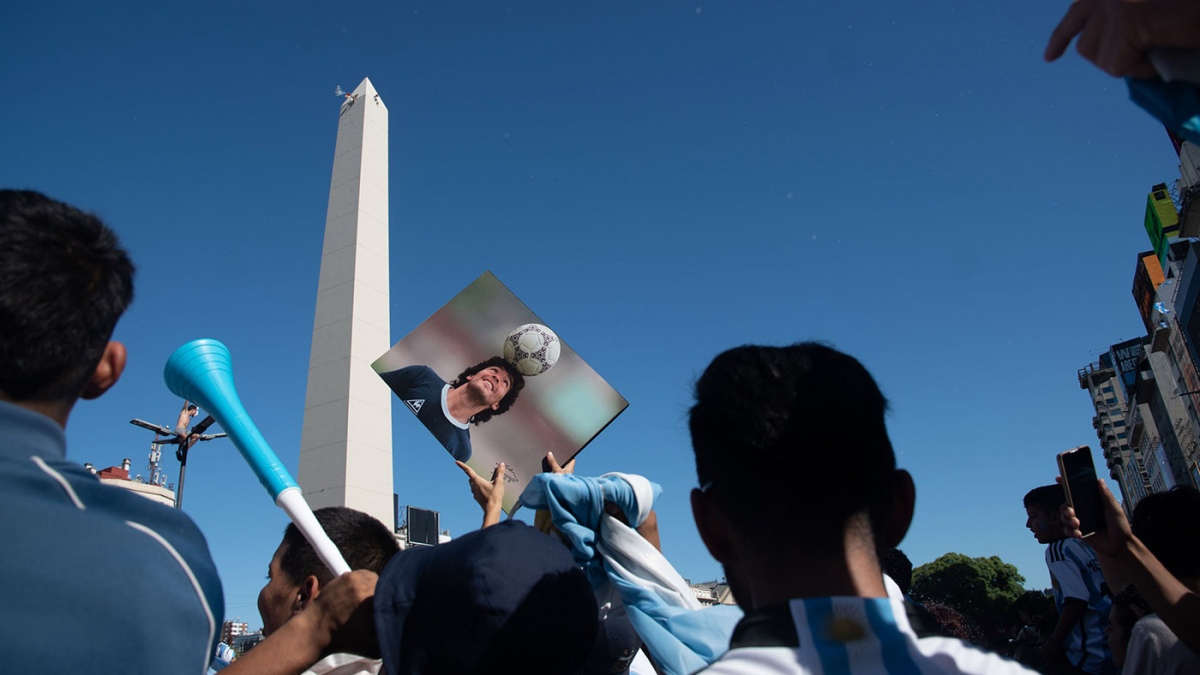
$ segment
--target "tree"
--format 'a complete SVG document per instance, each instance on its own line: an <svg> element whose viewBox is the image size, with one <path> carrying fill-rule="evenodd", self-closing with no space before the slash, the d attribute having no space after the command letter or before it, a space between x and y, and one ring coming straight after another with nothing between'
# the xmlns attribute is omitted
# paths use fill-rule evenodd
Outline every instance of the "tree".
<svg viewBox="0 0 1200 675"><path fill-rule="evenodd" d="M914 570L910 594L918 601L936 601L957 610L980 624L993 622L1008 614L1011 607L1025 592L1024 580L1015 566L1004 562L997 556L973 558L952 551Z"/></svg>

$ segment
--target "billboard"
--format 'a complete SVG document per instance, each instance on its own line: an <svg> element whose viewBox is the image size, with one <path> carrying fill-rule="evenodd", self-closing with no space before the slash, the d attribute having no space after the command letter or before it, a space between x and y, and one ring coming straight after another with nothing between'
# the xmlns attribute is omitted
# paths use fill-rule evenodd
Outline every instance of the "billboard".
<svg viewBox="0 0 1200 675"><path fill-rule="evenodd" d="M1148 196L1144 225L1151 242L1153 249L1159 260L1161 267L1165 269L1167 265L1167 255L1169 239L1179 236L1180 223L1177 212L1165 184L1157 184L1152 189Z"/></svg>
<svg viewBox="0 0 1200 675"><path fill-rule="evenodd" d="M406 513L407 529L407 543L411 545L433 546L439 542L439 512L415 507L409 506Z"/></svg>
<svg viewBox="0 0 1200 675"><path fill-rule="evenodd" d="M1143 352L1143 346L1144 338L1137 338L1111 346L1110 351L1113 366L1123 387L1127 402L1130 398L1132 390L1136 383L1138 363L1141 359Z"/></svg>
<svg viewBox="0 0 1200 675"><path fill-rule="evenodd" d="M1148 332L1152 332L1153 328L1151 320L1152 310L1156 297L1157 290L1164 281L1164 274L1158 258L1152 250L1138 255L1138 261L1132 291L1139 313Z"/></svg>

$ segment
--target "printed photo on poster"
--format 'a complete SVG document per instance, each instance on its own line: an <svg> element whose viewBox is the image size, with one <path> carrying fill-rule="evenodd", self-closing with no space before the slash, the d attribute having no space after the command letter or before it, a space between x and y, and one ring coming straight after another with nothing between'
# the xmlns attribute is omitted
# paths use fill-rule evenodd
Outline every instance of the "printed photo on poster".
<svg viewBox="0 0 1200 675"><path fill-rule="evenodd" d="M409 411L454 459L467 463L479 475L489 477L501 461L507 465L504 510L509 513L530 477L540 472L545 454L552 451L562 464L576 455L629 405L626 400L610 386L549 327L492 274L487 271L371 365Z"/></svg>

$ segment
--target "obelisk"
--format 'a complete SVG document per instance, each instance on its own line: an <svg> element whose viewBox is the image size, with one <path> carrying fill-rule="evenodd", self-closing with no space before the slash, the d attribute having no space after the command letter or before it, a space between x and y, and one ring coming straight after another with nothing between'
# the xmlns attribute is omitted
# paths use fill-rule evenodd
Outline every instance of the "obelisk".
<svg viewBox="0 0 1200 675"><path fill-rule="evenodd" d="M365 78L341 105L324 238L312 340L299 465L299 481L305 497L313 509L329 506L347 506L367 513L394 529L391 411L391 392L369 365L389 348L388 167L388 111L369 80Z"/></svg>

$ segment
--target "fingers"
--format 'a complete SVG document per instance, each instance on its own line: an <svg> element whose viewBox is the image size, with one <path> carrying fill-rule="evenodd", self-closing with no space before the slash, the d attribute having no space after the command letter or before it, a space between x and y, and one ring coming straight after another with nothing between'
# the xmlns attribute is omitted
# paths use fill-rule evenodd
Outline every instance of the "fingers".
<svg viewBox="0 0 1200 675"><path fill-rule="evenodd" d="M493 476L491 486L491 500L498 502L502 501L505 492L506 464L501 462L497 467Z"/></svg>
<svg viewBox="0 0 1200 675"><path fill-rule="evenodd" d="M574 474L575 462L574 458L565 464L560 466L554 456L553 452L548 452L546 456L545 461L550 473L557 474Z"/></svg>
<svg viewBox="0 0 1200 675"><path fill-rule="evenodd" d="M461 461L455 461L456 465L463 471L472 482L480 478L468 465Z"/></svg>
<svg viewBox="0 0 1200 675"><path fill-rule="evenodd" d="M1044 60L1053 61L1061 57L1065 52L1071 41L1083 30L1095 7L1095 0L1076 0L1053 31L1049 39L1044 52Z"/></svg>

